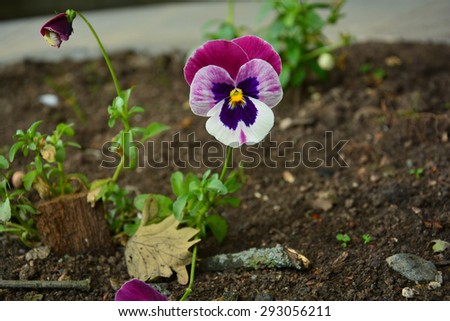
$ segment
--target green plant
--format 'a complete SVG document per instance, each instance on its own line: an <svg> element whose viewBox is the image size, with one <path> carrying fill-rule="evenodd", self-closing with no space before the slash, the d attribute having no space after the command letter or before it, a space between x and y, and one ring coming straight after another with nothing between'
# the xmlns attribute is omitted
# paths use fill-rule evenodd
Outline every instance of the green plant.
<svg viewBox="0 0 450 321"><path fill-rule="evenodd" d="M368 244L372 241L372 237L368 234L363 234L361 237L363 241L364 244Z"/></svg>
<svg viewBox="0 0 450 321"><path fill-rule="evenodd" d="M37 121L31 125L29 129L25 131L19 129L14 136L16 141L12 146L9 153L9 159L12 163L20 150L24 157L30 157L31 161L26 166L26 173L23 178L24 189L29 192L33 186L38 193L41 199L50 199L61 195L73 193L76 188L79 188L76 183L83 185L87 188L89 185L87 178L83 175L78 173L73 173L69 174L65 172L64 166L67 156L66 147L81 148L78 144L72 141L64 142L63 137L72 137L75 133L71 125L62 123L58 124L52 135L41 134L37 129L41 125L42 121Z"/></svg>
<svg viewBox="0 0 450 321"><path fill-rule="evenodd" d="M347 234L343 234L339 233L336 235L336 239L340 242L341 242L341 246L344 248L346 248L348 244L351 240L350 236Z"/></svg>
<svg viewBox="0 0 450 321"><path fill-rule="evenodd" d="M424 169L419 167L420 168L413 168L409 170L409 174L412 175L414 175L416 179L420 179L423 175L424 173Z"/></svg>
<svg viewBox="0 0 450 321"><path fill-rule="evenodd" d="M234 13L235 9L235 0L228 0L228 8L227 19L223 21L218 19L208 21L203 27L206 30L210 29L214 27L218 30L214 31L204 31L204 38L214 40L219 39L226 39L230 40L236 38L244 34L245 28L244 26L239 27L235 25Z"/></svg>
<svg viewBox="0 0 450 321"><path fill-rule="evenodd" d="M284 87L299 87L304 81L309 74L313 74L322 79L326 77L329 69L333 65L329 63L319 64L318 58L325 54L330 55L325 61L330 61L330 57L333 51L338 48L349 43L349 35L341 35L341 42L334 44L330 44L323 31L326 26L335 24L343 15L341 11L345 1L315 2L292 0L277 0L275 1L266 1L262 9L263 15L271 11L275 11L276 15L273 21L260 33L265 39L271 43L280 54L283 64L283 70L280 77L282 83ZM327 12L326 18L322 18L318 11L323 11Z"/></svg>
<svg viewBox="0 0 450 321"><path fill-rule="evenodd" d="M36 213L35 209L26 197L24 197L25 191L19 188L12 190L9 182L11 178L10 173L4 174L0 172L1 177L0 180L0 233L8 233L17 235L22 242L26 245L31 246L33 242L37 240L37 233L34 227L32 217ZM0 170L5 171L9 169L9 161L2 155L0 155Z"/></svg>
<svg viewBox="0 0 450 321"><path fill-rule="evenodd" d="M369 75L372 80L378 83L379 83L387 76L386 71L382 68L375 68L372 64L368 63L365 63L361 65L359 69L360 73L367 75Z"/></svg>
<svg viewBox="0 0 450 321"><path fill-rule="evenodd" d="M269 13L274 12L275 16L268 26L256 32L263 38L273 45L276 51L280 54L283 64L283 68L280 78L283 87L300 87L308 75L312 74L324 80L334 65L334 59L333 50L346 45L350 42L350 36L341 34L341 40L337 43L331 44L322 31L326 26L336 24L343 15L341 10L346 0L316 2L301 0L276 0L274 1L264 1L260 14L261 19L265 18ZM248 28L236 26L234 20L234 10L235 4L234 0L228 0L228 18L222 22L216 20L208 22L206 29L214 25L218 25L216 32L207 32L204 36L208 39L232 39L243 35ZM326 18L322 18L320 11L328 12Z"/></svg>

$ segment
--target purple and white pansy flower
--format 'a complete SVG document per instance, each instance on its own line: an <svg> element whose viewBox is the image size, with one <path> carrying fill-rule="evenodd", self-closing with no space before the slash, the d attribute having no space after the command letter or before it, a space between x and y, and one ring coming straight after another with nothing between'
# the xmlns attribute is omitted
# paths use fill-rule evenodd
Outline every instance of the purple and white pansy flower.
<svg viewBox="0 0 450 321"><path fill-rule="evenodd" d="M238 147L244 144L255 144L261 141L270 131L274 124L274 115L271 109L281 101L283 94L282 88L279 78L282 66L280 57L270 44L257 36L244 36L230 41L224 40L213 40L207 42L196 50L187 61L184 70L185 79L190 86L190 105L193 112L197 115L209 117L206 126L207 131L223 144L232 147Z"/></svg>
<svg viewBox="0 0 450 321"><path fill-rule="evenodd" d="M60 48L62 41L67 41L72 33L73 33L72 22L74 18L74 14L71 10L72 16L67 12L58 14L44 24L40 31L41 34L50 46Z"/></svg>

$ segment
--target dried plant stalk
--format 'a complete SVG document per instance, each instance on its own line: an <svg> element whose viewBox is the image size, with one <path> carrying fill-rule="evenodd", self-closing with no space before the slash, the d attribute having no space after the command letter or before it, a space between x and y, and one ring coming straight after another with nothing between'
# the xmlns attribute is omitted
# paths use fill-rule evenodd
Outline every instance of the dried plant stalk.
<svg viewBox="0 0 450 321"><path fill-rule="evenodd" d="M80 280L53 281L37 280L4 280L0 279L0 288L16 288L39 289L73 289L85 291L90 291L90 279Z"/></svg>

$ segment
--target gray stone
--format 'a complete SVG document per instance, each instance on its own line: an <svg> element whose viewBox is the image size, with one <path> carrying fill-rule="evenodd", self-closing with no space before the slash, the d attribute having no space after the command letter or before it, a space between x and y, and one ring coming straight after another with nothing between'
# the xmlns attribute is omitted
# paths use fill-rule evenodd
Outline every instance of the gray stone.
<svg viewBox="0 0 450 321"><path fill-rule="evenodd" d="M434 281L437 271L436 267L433 263L415 255L406 253L400 253L389 257L386 260L390 268L391 268L410 280L420 282L425 282Z"/></svg>

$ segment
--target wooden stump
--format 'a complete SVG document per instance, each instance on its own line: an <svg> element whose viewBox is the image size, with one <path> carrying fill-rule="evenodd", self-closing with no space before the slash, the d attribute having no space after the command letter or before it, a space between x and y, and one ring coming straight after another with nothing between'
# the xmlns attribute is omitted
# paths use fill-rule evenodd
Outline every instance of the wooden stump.
<svg viewBox="0 0 450 321"><path fill-rule="evenodd" d="M103 204L97 203L95 207L91 207L86 198L86 193L66 195L41 203L37 206L40 213L35 216L35 221L39 236L44 243L50 247L52 251L58 255L69 255L88 254L111 255L113 251L112 238L111 238L105 216Z"/></svg>

